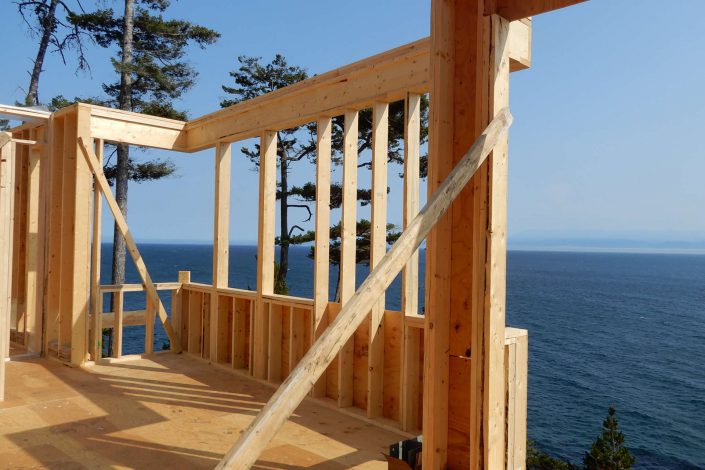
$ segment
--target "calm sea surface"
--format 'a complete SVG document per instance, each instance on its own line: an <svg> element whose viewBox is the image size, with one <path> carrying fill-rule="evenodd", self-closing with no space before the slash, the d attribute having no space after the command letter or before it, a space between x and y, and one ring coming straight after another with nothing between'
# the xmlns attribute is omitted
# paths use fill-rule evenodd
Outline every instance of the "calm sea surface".
<svg viewBox="0 0 705 470"><path fill-rule="evenodd" d="M530 359L528 435L542 449L556 456L578 462L597 434L609 404L617 407L620 424L640 469L705 469L705 256L625 254L510 252L508 256L507 321L509 325L529 329ZM142 244L141 250L153 278L158 281L175 281L179 270L191 270L193 282L211 283L211 247L204 245L158 245ZM235 246L231 248L230 287L255 289L256 284L256 247ZM288 283L291 295L312 297L313 262L307 257L308 247L293 247ZM125 334L125 353L144 351L144 327L127 327ZM144 309L144 294L126 294L125 302L127 309ZM387 308L400 308L398 279L387 293ZM108 245L103 250L103 278L107 284L110 276ZM160 349L167 338L157 321L155 349ZM134 271L128 270L128 282L140 282ZM358 279L366 275L367 267L358 266ZM338 272L331 270L331 292ZM165 294L163 299L168 309L170 299Z"/></svg>

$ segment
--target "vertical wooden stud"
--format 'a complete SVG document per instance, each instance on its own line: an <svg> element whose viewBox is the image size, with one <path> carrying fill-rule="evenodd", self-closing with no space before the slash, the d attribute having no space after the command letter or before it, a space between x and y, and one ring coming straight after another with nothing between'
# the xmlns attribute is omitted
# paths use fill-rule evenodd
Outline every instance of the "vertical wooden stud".
<svg viewBox="0 0 705 470"><path fill-rule="evenodd" d="M152 354L154 351L154 335L155 317L156 311L155 304L150 295L146 295L145 322L145 354Z"/></svg>
<svg viewBox="0 0 705 470"><path fill-rule="evenodd" d="M42 219L41 202L44 202L40 198L43 194L43 185L41 179L43 167L42 160L42 146L30 146L27 152L28 166L26 202L27 206L26 239L25 294L24 292L26 318L25 341L28 351L39 352L41 348L42 297L41 293L43 282L42 276L45 233L40 226ZM43 140L44 132L42 128L32 130L30 137L39 141Z"/></svg>
<svg viewBox="0 0 705 470"><path fill-rule="evenodd" d="M258 379L267 379L267 357L268 349L267 342L269 335L269 312L268 305L264 302L263 295L273 294L274 284L274 260L276 183L277 133L273 131L265 131L262 136L260 142L260 166L258 233L258 266L256 311L254 317L253 375Z"/></svg>
<svg viewBox="0 0 705 470"><path fill-rule="evenodd" d="M376 103L373 108L372 149L372 214L370 240L370 269L374 268L386 253L387 245L386 237L387 221L387 170L388 148L388 119L389 105L385 103ZM373 307L370 316L368 366L368 398L367 415L371 418L382 416L383 412L384 349L384 332L383 327L385 303L384 294Z"/></svg>
<svg viewBox="0 0 705 470"><path fill-rule="evenodd" d="M93 186L92 240L91 253L91 312L93 316L93 359L97 361L102 357L102 309L103 297L100 291L101 261L101 233L102 211L102 197L98 185L94 183ZM102 140L95 140L96 154L99 164L103 165L104 144Z"/></svg>
<svg viewBox="0 0 705 470"><path fill-rule="evenodd" d="M8 142L0 146L0 401L4 400L6 359L9 352L9 338L11 303L12 270L13 204L14 144ZM6 141L12 136L8 133L1 133L0 138L6 135Z"/></svg>
<svg viewBox="0 0 705 470"><path fill-rule="evenodd" d="M340 272L340 296L341 306L346 304L355 292L356 286L356 254L357 220L357 195L359 115L357 111L347 111L344 116L343 194L341 224L341 258L339 266ZM354 338L351 338L341 350L338 356L338 405L342 407L347 406L352 406L354 394Z"/></svg>
<svg viewBox="0 0 705 470"><path fill-rule="evenodd" d="M113 356L117 358L122 357L123 335L124 291L120 290L116 293L114 293L113 298L114 327L113 332Z"/></svg>
<svg viewBox="0 0 705 470"><path fill-rule="evenodd" d="M316 193L315 217L314 268L314 310L313 333L315 337L319 336L324 329L323 321L329 301L329 265L330 201L331 141L332 120L328 118L321 118L317 124ZM313 396L320 397L324 396L326 392L326 381L325 376L317 381L312 392Z"/></svg>
<svg viewBox="0 0 705 470"><path fill-rule="evenodd" d="M221 335L218 328L222 325L219 321L219 297L216 289L228 286L229 246L230 183L231 177L231 145L227 143L219 143L216 147L215 166L214 227L213 252L213 290L211 306L210 337L210 360L217 363L218 358L227 356L227 345L219 343L218 339Z"/></svg>
<svg viewBox="0 0 705 470"><path fill-rule="evenodd" d="M418 250L412 256L402 273L402 331L400 396L401 400L400 411L401 418L400 423L402 430L412 432L417 430L419 425L418 407L420 392L419 388L420 366L419 362L420 336L417 328L406 325L406 317L418 315L418 283ZM403 223L405 229L417 214L419 210L420 158L420 128L421 96L417 94L409 94L405 102L404 187L404 206Z"/></svg>
<svg viewBox="0 0 705 470"><path fill-rule="evenodd" d="M281 381L282 373L282 344L283 308L280 304L269 303L269 329L267 361L268 380L272 382L277 382Z"/></svg>
<svg viewBox="0 0 705 470"><path fill-rule="evenodd" d="M63 156L64 126L65 118L52 118L50 120L50 173L48 205L49 222L48 227L48 256L46 282L46 320L43 350L48 353L50 345L57 343L57 352L60 347L59 329L60 321L62 282L61 276L62 256L61 242L63 219L63 206L62 202L63 186L63 174L64 160Z"/></svg>

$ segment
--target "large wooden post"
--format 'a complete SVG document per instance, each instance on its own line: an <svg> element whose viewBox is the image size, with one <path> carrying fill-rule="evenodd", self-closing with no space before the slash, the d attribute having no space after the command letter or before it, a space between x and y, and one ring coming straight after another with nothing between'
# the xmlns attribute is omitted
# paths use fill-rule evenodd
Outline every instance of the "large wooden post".
<svg viewBox="0 0 705 470"><path fill-rule="evenodd" d="M506 230L506 138L480 169L430 235L427 247L426 333L425 341L423 433L424 437L423 465L425 469L459 468L488 469L502 468L504 464L504 301ZM497 16L485 16L484 0L432 1L431 67L432 71L428 193L433 193L496 112L508 103L508 22Z"/></svg>
<svg viewBox="0 0 705 470"><path fill-rule="evenodd" d="M92 175L87 163L82 155L78 140L90 141L90 108L79 104L72 115L67 117L70 124L65 127L64 147L67 151L64 157L64 182L67 183L64 188L65 227L62 251L67 255L61 259L63 266L62 275L68 282L69 286L67 291L62 292L62 306L66 308L61 313L67 324L66 331L70 331L70 361L72 365L81 365L87 360L88 346L88 309L90 297L90 271L91 191ZM66 303L63 297L66 293Z"/></svg>

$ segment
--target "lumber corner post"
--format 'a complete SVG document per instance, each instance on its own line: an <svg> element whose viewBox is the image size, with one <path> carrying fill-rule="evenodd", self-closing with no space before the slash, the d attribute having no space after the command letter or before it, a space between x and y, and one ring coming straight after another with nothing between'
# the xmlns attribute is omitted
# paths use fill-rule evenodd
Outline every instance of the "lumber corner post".
<svg viewBox="0 0 705 470"><path fill-rule="evenodd" d="M80 156L82 152L82 146L91 141L90 126L90 107L77 106L75 110L75 135L65 134L65 139L74 139L70 146L70 154L66 156L68 164L73 165L67 170L74 174L75 178L69 178L73 185L64 188L68 195L72 205L68 208L70 216L73 220L73 230L70 235L71 240L64 240L68 245L73 247L73 260L66 265L71 269L71 273L67 273L71 278L70 306L71 330L71 365L82 366L88 359L89 350L88 345L90 291L91 279L90 273L91 201L91 171L87 161Z"/></svg>

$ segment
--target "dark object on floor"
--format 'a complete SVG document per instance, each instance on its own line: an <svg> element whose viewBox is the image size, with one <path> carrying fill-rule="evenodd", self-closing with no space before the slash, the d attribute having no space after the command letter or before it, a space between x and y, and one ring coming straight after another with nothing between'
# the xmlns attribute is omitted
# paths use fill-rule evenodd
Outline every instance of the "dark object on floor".
<svg viewBox="0 0 705 470"><path fill-rule="evenodd" d="M389 465L388 468L391 470L419 470L421 466L422 439L420 435L416 438L402 441L390 445L390 455L385 455Z"/></svg>

